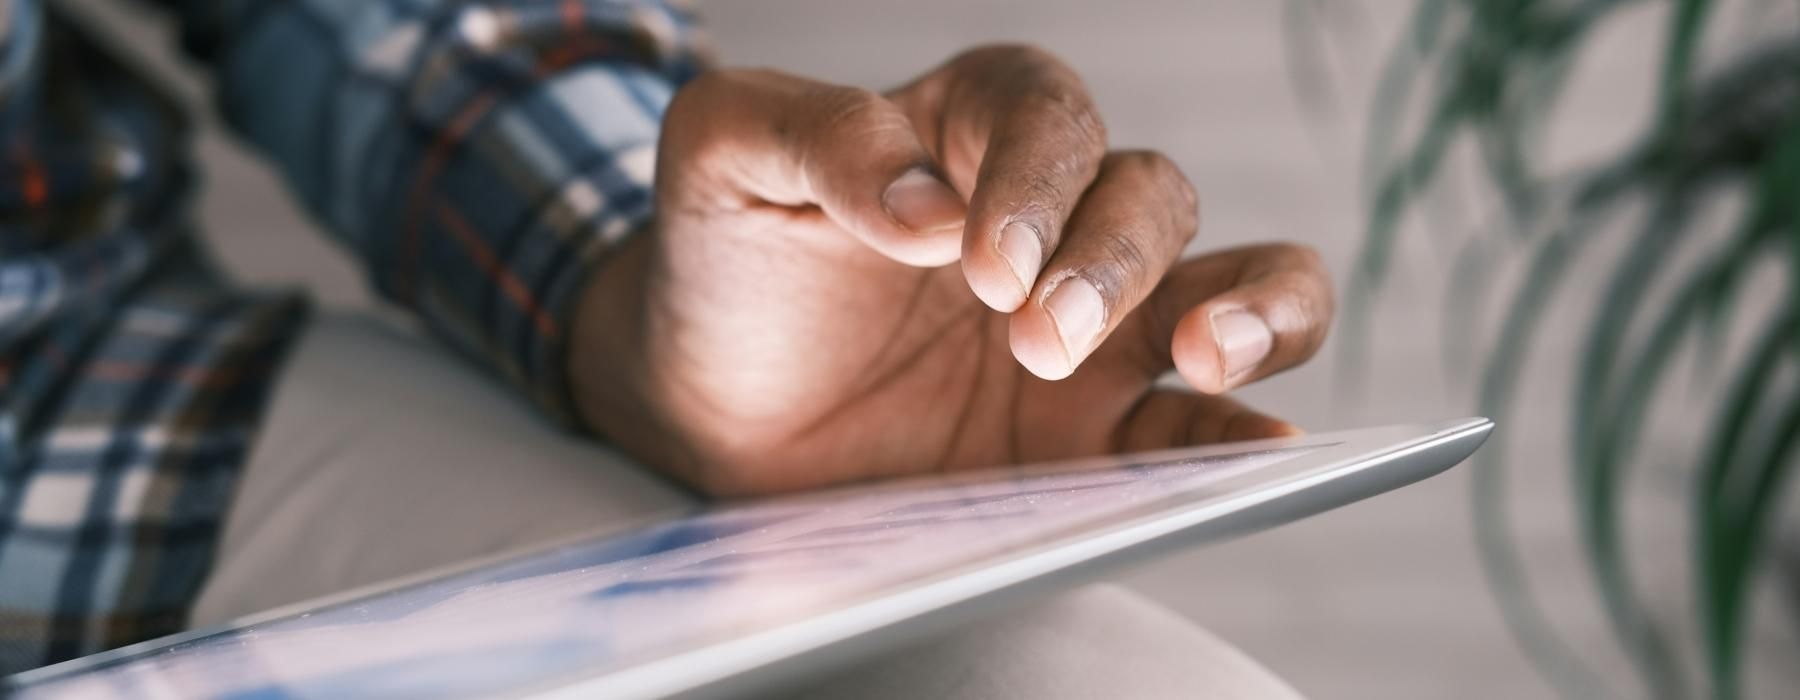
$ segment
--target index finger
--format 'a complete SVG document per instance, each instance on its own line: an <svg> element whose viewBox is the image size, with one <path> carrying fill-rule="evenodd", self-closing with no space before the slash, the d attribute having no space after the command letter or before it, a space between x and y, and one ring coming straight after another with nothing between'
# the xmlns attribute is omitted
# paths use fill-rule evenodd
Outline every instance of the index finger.
<svg viewBox="0 0 1800 700"><path fill-rule="evenodd" d="M944 68L938 98L940 159L958 187L972 187L963 241L962 266L971 288L984 303L997 310L1011 313L1023 304L1062 237L1064 226L1082 195L1095 178L1107 149L1105 128L1083 83L1073 70L1045 51L1025 46L995 46L960 55Z"/></svg>

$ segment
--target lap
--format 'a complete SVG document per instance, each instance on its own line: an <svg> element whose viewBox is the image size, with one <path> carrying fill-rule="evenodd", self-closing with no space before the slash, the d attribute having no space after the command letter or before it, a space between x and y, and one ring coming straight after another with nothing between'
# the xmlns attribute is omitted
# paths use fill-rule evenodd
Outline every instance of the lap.
<svg viewBox="0 0 1800 700"><path fill-rule="evenodd" d="M1267 699L1298 698L1297 694L1247 655L1175 613L1121 586L1103 584L1089 586L988 618L840 672L796 696L809 700L848 698L879 700L911 698L1148 698Z"/></svg>
<svg viewBox="0 0 1800 700"><path fill-rule="evenodd" d="M206 624L470 559L613 526L690 502L691 496L628 463L626 459L537 418L525 401L432 342L395 330L374 318L326 314L306 332L278 384L225 526L215 569L196 604L193 623Z"/></svg>
<svg viewBox="0 0 1800 700"><path fill-rule="evenodd" d="M197 604L192 622L202 625L487 555L628 524L646 515L690 503L692 496L607 449L552 427L502 386L433 344L368 317L326 314L307 332L283 373L225 527L216 567ZM1292 691L1253 661L1180 617L1122 588L1100 585L1006 612L841 672L816 684L804 697L1292 697Z"/></svg>

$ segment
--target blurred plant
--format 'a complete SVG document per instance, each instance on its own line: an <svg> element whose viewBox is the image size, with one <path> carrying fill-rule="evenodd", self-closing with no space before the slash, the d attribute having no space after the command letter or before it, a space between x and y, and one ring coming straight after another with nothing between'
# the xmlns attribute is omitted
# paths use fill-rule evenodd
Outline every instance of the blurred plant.
<svg viewBox="0 0 1800 700"><path fill-rule="evenodd" d="M1420 0L1376 86L1365 164L1370 210L1364 249L1351 280L1343 349L1354 367L1365 350L1369 307L1390 267L1401 220L1423 201L1460 139L1472 141L1484 177L1503 203L1502 232L1469 235L1454 264L1445 340L1450 361L1473 355L1479 309L1497 253L1515 249L1527 255L1525 279L1512 294L1479 380L1479 404L1504 428L1535 332L1569 274L1595 274L1604 263L1577 259L1608 224L1635 208L1630 245L1611 266L1582 347L1573 395L1572 474L1583 545L1612 630L1653 697L1681 697L1697 686L1715 698L1738 698L1752 578L1764 558L1782 484L1800 456L1800 396L1791 377L1800 366L1800 29L1734 50L1721 69L1694 76L1701 36L1721 3L1712 0ZM1622 538L1622 500L1635 450L1642 446L1651 406L1665 395L1674 359L1685 347L1732 374L1695 465L1691 526L1703 679L1691 687L1679 647L1644 602L1627 563ZM1597 27L1630 6L1668 6L1653 124L1633 146L1593 167L1573 172L1539 172L1539 139L1577 56ZM1532 596L1508 527L1502 444L1492 444L1477 457L1473 511L1483 562L1507 620L1534 662L1562 691L1584 698L1606 693L1605 685L1557 638ZM1747 301L1738 292L1754 267L1781 269L1787 288L1775 314L1764 319L1749 353L1726 357L1724 336ZM1746 203L1724 243L1698 239L1697 212L1705 202L1735 194ZM1329 18L1324 0L1288 0L1289 19ZM1708 257L1696 270L1677 265L1676 248L1698 241ZM1302 73L1321 73L1314 54L1296 53ZM1313 21L1289 25L1290 46L1308 41L1296 27L1319 28ZM1649 293L1657 285L1673 285L1667 303ZM1421 105L1423 113L1409 123L1409 105Z"/></svg>

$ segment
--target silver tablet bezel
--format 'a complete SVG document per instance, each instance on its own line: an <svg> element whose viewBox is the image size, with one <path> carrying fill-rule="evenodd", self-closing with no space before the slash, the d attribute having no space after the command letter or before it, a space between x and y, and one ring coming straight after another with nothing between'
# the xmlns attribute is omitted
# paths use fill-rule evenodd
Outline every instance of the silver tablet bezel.
<svg viewBox="0 0 1800 700"><path fill-rule="evenodd" d="M1029 593L1070 586L1087 574L1160 551L1229 537L1285 523L1426 478L1459 463L1480 445L1494 425L1484 418L1472 418L1429 424L1403 425L1078 460L1010 469L1080 470L1263 450L1312 447L1312 451L1151 503L1101 525L870 594L827 611L731 639L667 655L617 671L593 666L515 690L511 697L588 698L712 697L776 685L816 667L839 664L946 626L988 605L1029 599ZM685 508L561 540L462 563L52 665L13 676L0 687L24 687L112 665L140 654L248 626L263 624L349 601L391 592L695 513ZM868 491L866 486L820 491L794 500L840 499L845 491ZM906 488L909 480L897 480L873 488ZM950 479L990 479L992 475L973 474Z"/></svg>

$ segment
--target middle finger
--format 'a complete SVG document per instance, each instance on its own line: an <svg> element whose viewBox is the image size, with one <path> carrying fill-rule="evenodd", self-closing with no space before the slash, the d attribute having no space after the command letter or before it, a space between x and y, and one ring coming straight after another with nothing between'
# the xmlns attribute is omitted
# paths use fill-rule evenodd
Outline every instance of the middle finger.
<svg viewBox="0 0 1800 700"><path fill-rule="evenodd" d="M962 267L971 289L987 306L1006 313L1020 308L1039 278L1043 265L1058 247L1066 221L1097 173L1106 149L1106 132L1091 97L1075 72L1049 53L1026 46L998 46L974 50L951 61L936 77L920 86L920 92L938 91L935 117L921 120L939 131L925 142L939 144L939 157L957 187L970 194L963 241Z"/></svg>
<svg viewBox="0 0 1800 700"><path fill-rule="evenodd" d="M1068 376L1154 288L1198 230L1198 202L1191 185L1167 157L1151 152L1118 152L1106 156L1097 178L1069 220L1067 238L1046 265L1027 302L1011 317L1010 344L1015 357L1037 377L1054 380Z"/></svg>

